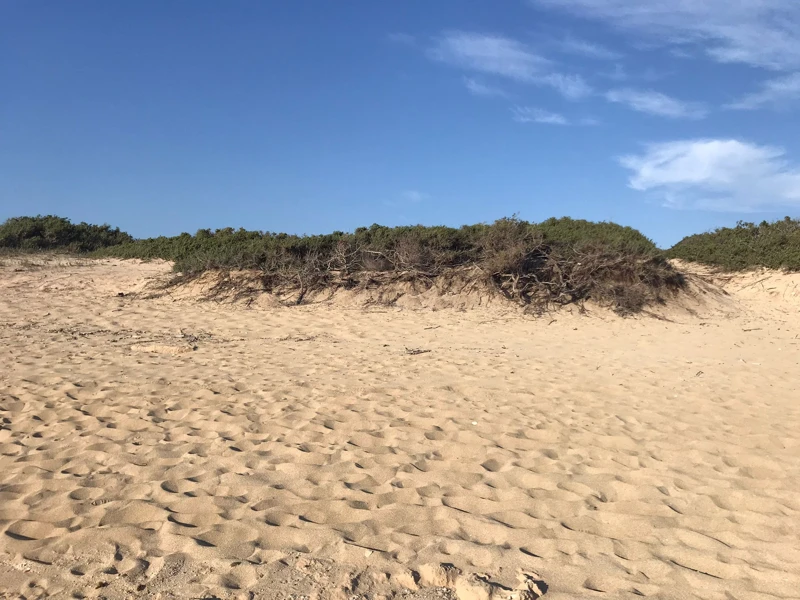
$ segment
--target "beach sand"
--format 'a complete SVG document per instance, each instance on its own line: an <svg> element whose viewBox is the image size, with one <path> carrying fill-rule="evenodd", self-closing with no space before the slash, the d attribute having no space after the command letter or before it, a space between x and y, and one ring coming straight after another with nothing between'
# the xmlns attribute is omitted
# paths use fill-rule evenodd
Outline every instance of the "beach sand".
<svg viewBox="0 0 800 600"><path fill-rule="evenodd" d="M734 600L800 597L800 277L763 271L726 278L706 276L705 295L654 316L623 319L601 309L560 311L536 317L497 302L467 310L411 308L414 301L365 307L354 299L297 307L201 302L188 294L146 298L149 281L167 276L169 264L113 260L3 259L0 280L0 598L259 598L279 600L389 598L445 599L528 598L700 598Z"/></svg>

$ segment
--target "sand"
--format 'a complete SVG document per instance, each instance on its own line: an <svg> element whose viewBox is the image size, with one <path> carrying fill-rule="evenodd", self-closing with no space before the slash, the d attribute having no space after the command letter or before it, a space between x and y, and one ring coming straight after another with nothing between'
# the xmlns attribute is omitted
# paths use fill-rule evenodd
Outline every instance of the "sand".
<svg viewBox="0 0 800 600"><path fill-rule="evenodd" d="M763 272L723 279L697 269L705 295L658 315L624 320L602 310L566 311L535 317L497 303L468 310L435 310L341 302L295 307L208 303L183 295L146 299L147 282L166 276L166 263L5 259L0 270L0 596L10 598L263 598L267 599L456 598L653 598L766 599L800 596L800 276Z"/></svg>

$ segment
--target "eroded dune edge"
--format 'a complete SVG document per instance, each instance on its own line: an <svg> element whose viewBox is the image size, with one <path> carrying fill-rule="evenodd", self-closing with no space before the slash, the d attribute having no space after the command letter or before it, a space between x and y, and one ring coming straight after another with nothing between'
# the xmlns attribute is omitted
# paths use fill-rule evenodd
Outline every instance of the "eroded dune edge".
<svg viewBox="0 0 800 600"><path fill-rule="evenodd" d="M800 598L800 411L799 406L800 276L764 271L728 277L687 264L693 292L641 317L624 319L599 309L568 309L537 316L482 296L403 291L399 297L342 295L332 301L292 307L265 295L238 302L199 302L200 289L186 288L153 295L154 284L168 275L169 264L114 260L3 259L0 279L0 589L7 598L456 598Z"/></svg>

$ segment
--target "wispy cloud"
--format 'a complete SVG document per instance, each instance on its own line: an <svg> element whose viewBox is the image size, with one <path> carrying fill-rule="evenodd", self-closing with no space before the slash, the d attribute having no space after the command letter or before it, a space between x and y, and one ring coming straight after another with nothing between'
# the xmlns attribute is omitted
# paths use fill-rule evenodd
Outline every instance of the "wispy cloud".
<svg viewBox="0 0 800 600"><path fill-rule="evenodd" d="M516 122L523 123L531 123L566 126L572 125L587 126L597 126L601 122L591 117L585 117L574 121L559 113L551 112L537 107L521 106L515 106L511 109L513 118Z"/></svg>
<svg viewBox="0 0 800 600"><path fill-rule="evenodd" d="M429 52L430 56L436 60L470 70L497 75L523 82L532 82L550 67L549 60L532 52L529 48L515 40L501 36L464 32L451 32L439 38L434 46Z"/></svg>
<svg viewBox="0 0 800 600"><path fill-rule="evenodd" d="M403 45L412 46L416 45L416 40L415 36L407 33L398 32L396 33L392 33L387 36L388 41L394 43Z"/></svg>
<svg viewBox="0 0 800 600"><path fill-rule="evenodd" d="M686 59L691 59L696 57L693 54L684 48L680 47L674 47L669 50L669 54L675 58Z"/></svg>
<svg viewBox="0 0 800 600"><path fill-rule="evenodd" d="M554 70L552 61L538 54L524 44L516 40L499 35L464 32L449 32L438 38L427 54L434 60L470 71L506 78L516 82L551 87L568 99L573 100L583 98L592 92L591 88L580 75L559 73Z"/></svg>
<svg viewBox="0 0 800 600"><path fill-rule="evenodd" d="M516 106L512 108L513 119L520 123L533 123L555 125L570 125L569 121L563 115L532 107L526 107Z"/></svg>
<svg viewBox="0 0 800 600"><path fill-rule="evenodd" d="M608 101L626 105L636 111L658 116L673 118L696 119L703 119L707 113L706 109L701 105L696 103L687 103L658 92L650 90L640 90L629 88L623 88L608 91L605 96Z"/></svg>
<svg viewBox="0 0 800 600"><path fill-rule="evenodd" d="M463 79L465 87L467 88L470 93L476 96L489 97L508 97L508 94L503 90L497 87L486 84L473 78L465 77Z"/></svg>
<svg viewBox="0 0 800 600"><path fill-rule="evenodd" d="M661 200L664 205L676 208L688 208L745 212L789 207L800 208L800 167L790 164L785 157L785 151L780 148L761 146L733 139L694 139L648 145L643 154L624 156L619 159L620 164L633 172L629 181L630 188L652 194Z"/></svg>
<svg viewBox="0 0 800 600"><path fill-rule="evenodd" d="M580 39L572 36L567 36L558 43L558 48L563 52L599 60L619 60L623 55L607 48L599 44Z"/></svg>
<svg viewBox="0 0 800 600"><path fill-rule="evenodd" d="M579 75L568 75L557 73L552 73L545 76L541 79L541 83L552 87L558 91L561 95L570 100L578 100L587 97L593 93L591 86Z"/></svg>
<svg viewBox="0 0 800 600"><path fill-rule="evenodd" d="M714 60L725 63L739 63L780 70L800 67L800 2L793 0L677 0L670 1L655 0L528 0L534 5L569 11L581 17L603 20L615 26L639 33L650 42L658 40L661 44L678 46L682 50L691 45L702 47L706 54Z"/></svg>
<svg viewBox="0 0 800 600"><path fill-rule="evenodd" d="M794 101L800 100L800 72L783 77L769 80L763 83L760 91L745 96L739 100L726 106L726 108L744 110L749 110L761 108L765 106L778 106L785 105Z"/></svg>

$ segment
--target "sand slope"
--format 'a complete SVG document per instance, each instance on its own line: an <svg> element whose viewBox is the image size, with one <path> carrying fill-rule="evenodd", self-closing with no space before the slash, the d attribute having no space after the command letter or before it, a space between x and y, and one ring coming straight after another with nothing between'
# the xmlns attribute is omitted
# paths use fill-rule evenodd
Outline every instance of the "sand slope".
<svg viewBox="0 0 800 600"><path fill-rule="evenodd" d="M137 296L150 278L165 275L167 264L110 261L33 264L6 260L0 271L0 586L4 597L206 598L534 598L546 590L546 598L800 598L800 327L797 276L764 273L726 281L699 271L709 289L728 291L688 310L662 311L662 318L620 319L598 310L586 317L563 312L536 319L498 305L460 312L337 305L269 309ZM780 281L780 294L761 285L758 277Z"/></svg>

